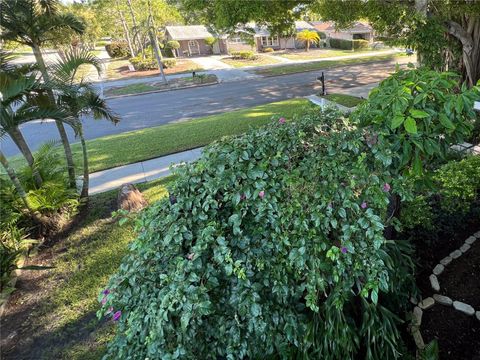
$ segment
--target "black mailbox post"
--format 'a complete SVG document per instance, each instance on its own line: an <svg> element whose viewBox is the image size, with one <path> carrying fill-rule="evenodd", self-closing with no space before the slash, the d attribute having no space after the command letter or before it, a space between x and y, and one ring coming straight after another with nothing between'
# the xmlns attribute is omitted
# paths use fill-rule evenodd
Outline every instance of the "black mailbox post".
<svg viewBox="0 0 480 360"><path fill-rule="evenodd" d="M317 77L317 80L321 81L322 85L322 95L326 95L325 82L325 78L324 73L323 71L320 77Z"/></svg>

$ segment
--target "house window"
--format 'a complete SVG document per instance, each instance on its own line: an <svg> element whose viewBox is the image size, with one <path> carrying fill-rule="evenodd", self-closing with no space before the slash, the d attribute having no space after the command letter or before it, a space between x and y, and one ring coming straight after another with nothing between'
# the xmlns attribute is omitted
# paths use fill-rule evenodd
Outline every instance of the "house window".
<svg viewBox="0 0 480 360"><path fill-rule="evenodd" d="M278 36L270 37L272 36L262 36L261 38L261 42L262 46L279 46L279 40Z"/></svg>

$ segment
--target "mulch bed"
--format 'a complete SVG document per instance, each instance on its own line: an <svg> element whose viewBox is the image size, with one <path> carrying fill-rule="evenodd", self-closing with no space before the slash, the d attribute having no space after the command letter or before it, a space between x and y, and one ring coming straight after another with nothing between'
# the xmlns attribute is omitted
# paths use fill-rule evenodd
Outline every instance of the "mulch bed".
<svg viewBox="0 0 480 360"><path fill-rule="evenodd" d="M421 329L425 344L437 338L440 352L440 359L469 360L480 360L480 322L474 316L470 317L448 307L437 304L433 308L424 311ZM417 269L416 280L421 294L425 297L432 296L433 292L430 285L429 276L432 272L433 267L443 258L461 246L467 238L480 229L480 200L471 208L475 209L462 220L447 217L443 219L441 223L435 224L436 235L433 239L426 231L423 238L417 234L415 243L416 251ZM480 310L480 244L478 239L469 251L458 259L454 260L439 277L441 289L440 293L448 296L454 300L462 301L474 306L475 310Z"/></svg>
<svg viewBox="0 0 480 360"><path fill-rule="evenodd" d="M441 289L440 293L456 300L472 305L476 310L480 311L480 284L479 280L480 274L480 240L477 240L467 252L447 266L445 270L439 277L439 281Z"/></svg>
<svg viewBox="0 0 480 360"><path fill-rule="evenodd" d="M457 311L450 307L440 305L436 305L423 313L421 331L425 344L437 338L440 351L440 360L480 360L480 322L475 317L471 317Z"/></svg>

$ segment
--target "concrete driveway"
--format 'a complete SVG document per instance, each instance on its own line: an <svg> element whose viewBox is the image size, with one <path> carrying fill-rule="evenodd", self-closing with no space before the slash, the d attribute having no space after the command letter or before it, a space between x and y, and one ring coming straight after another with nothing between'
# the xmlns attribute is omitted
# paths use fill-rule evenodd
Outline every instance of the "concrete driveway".
<svg viewBox="0 0 480 360"><path fill-rule="evenodd" d="M211 86L122 98L108 100L108 104L121 116L121 123L115 126L105 121L95 121L91 119L84 119L84 132L87 139L92 139L107 135L118 134L123 132L142 129L204 116L226 112L276 101L305 96L318 92L321 85L316 81L322 70L274 77L249 79L240 81L222 83ZM395 70L395 62L391 61L335 68L324 70L327 81L327 91L332 92L353 87L361 86L378 82ZM59 138L54 122L46 122L42 123L38 121L22 125L21 130L32 149L37 149L43 142ZM4 138L1 142L2 150L8 156L17 154L18 150L9 138ZM74 141L73 132L69 130L69 136ZM405 63L409 59L400 59Z"/></svg>

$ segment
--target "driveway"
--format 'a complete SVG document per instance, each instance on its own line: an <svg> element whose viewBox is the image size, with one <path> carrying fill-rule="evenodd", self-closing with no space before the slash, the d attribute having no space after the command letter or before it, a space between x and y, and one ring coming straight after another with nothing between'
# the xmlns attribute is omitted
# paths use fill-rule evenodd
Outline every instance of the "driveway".
<svg viewBox="0 0 480 360"><path fill-rule="evenodd" d="M306 96L319 91L320 85L315 79L322 73L317 71L265 78L256 78L239 81L222 83L211 86L107 100L109 105L121 116L121 122L116 127L105 121L96 121L86 118L84 132L87 139L92 139L107 135L118 134L123 132L141 129L239 109L291 98ZM327 91L332 92L379 82L395 69L395 62L379 62L324 70L327 82ZM36 122L26 124L21 127L27 141L34 150L43 142L53 139L58 139L58 133L53 122ZM6 137L1 143L3 152L10 156L18 153L18 148ZM73 132L69 130L69 135L74 141ZM404 63L409 60L401 58Z"/></svg>

